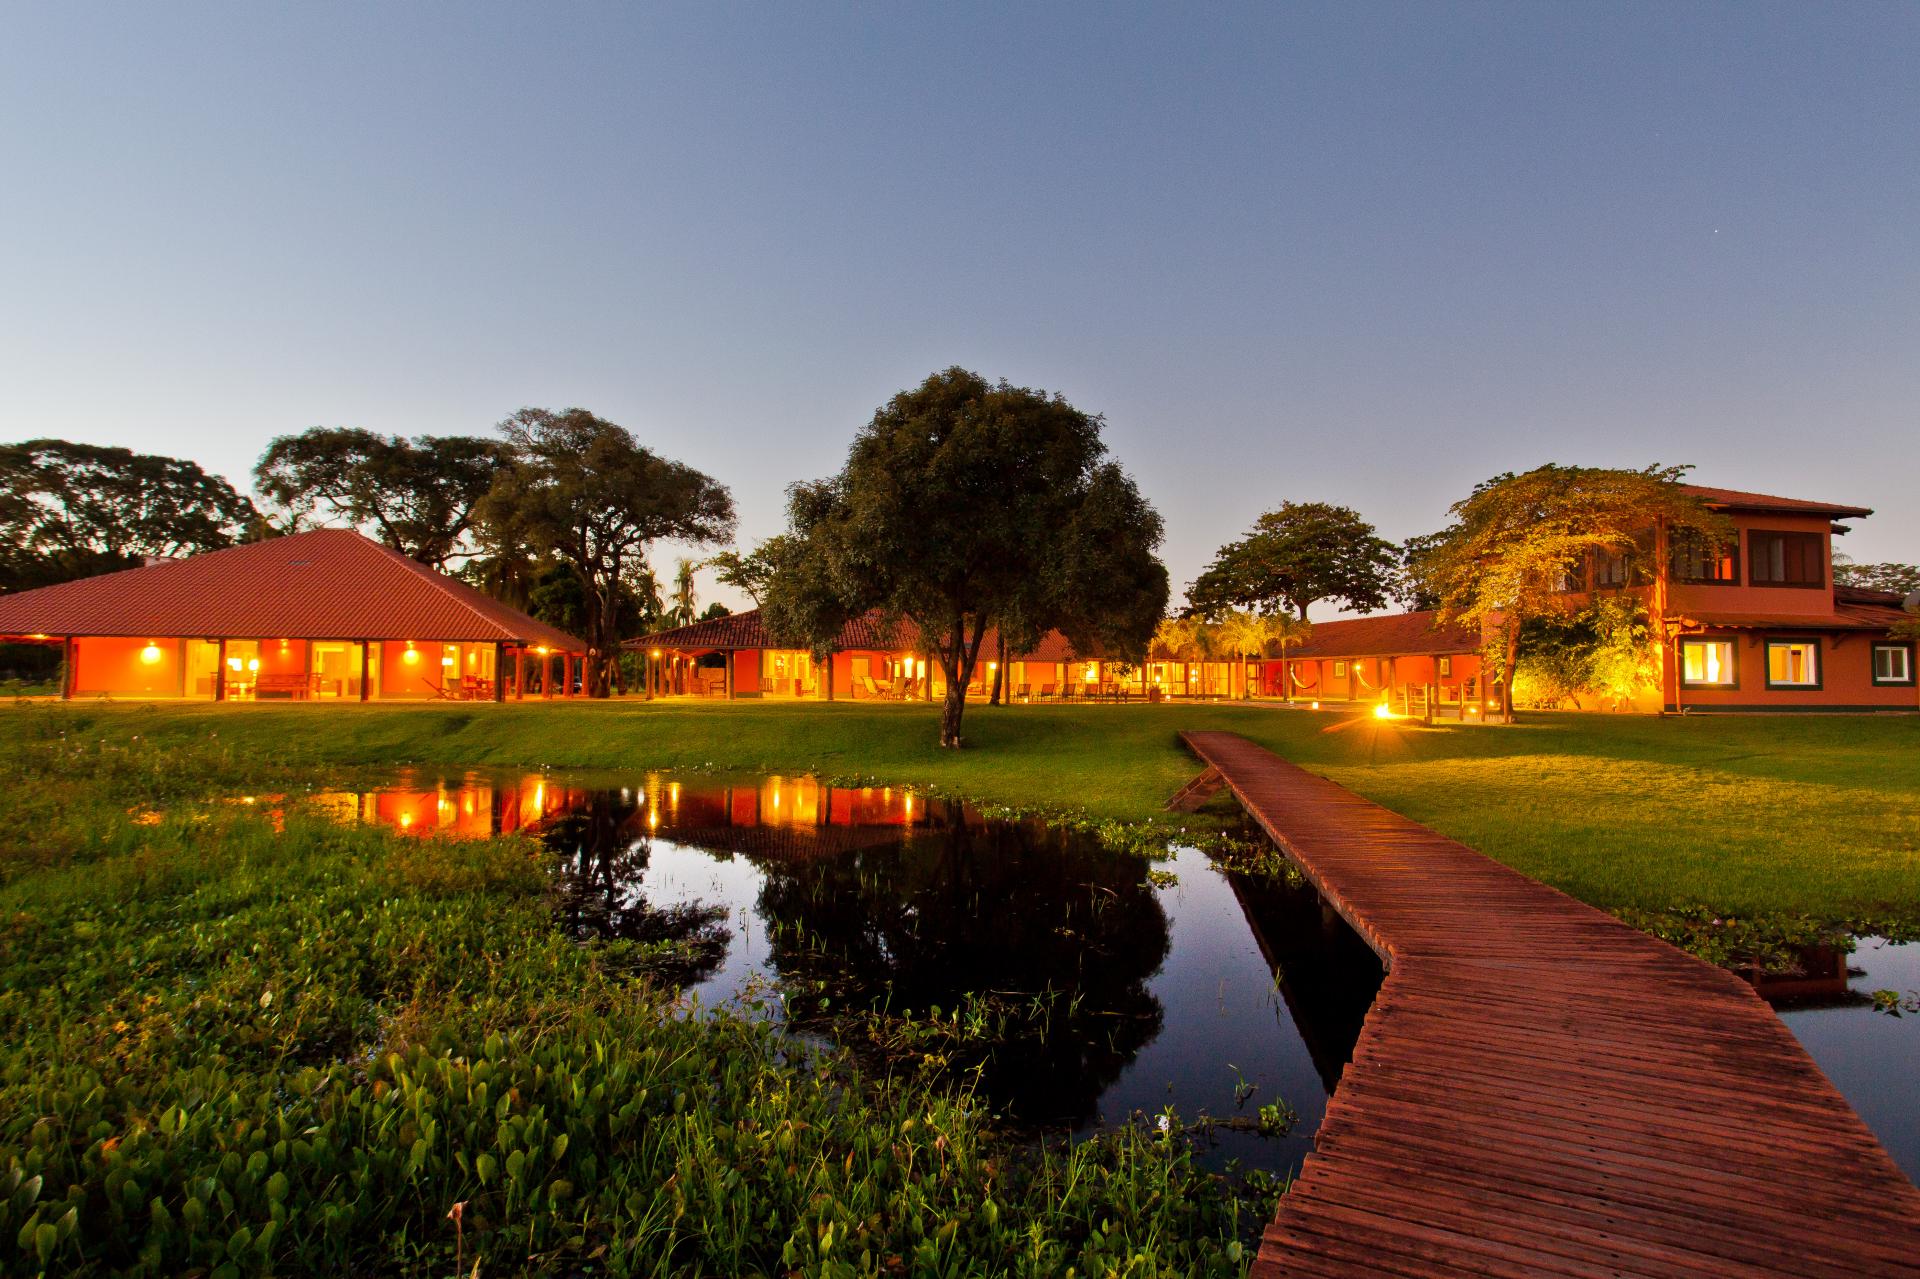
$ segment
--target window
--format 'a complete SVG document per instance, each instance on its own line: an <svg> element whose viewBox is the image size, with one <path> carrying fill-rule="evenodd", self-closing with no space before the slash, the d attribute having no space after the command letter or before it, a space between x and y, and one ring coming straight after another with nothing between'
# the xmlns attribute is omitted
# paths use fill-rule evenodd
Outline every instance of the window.
<svg viewBox="0 0 1920 1279"><path fill-rule="evenodd" d="M1889 643L1876 643L1872 650L1872 683L1877 686L1911 686L1915 684L1912 645Z"/></svg>
<svg viewBox="0 0 1920 1279"><path fill-rule="evenodd" d="M1683 639L1681 645L1682 686L1701 688L1738 686L1734 644L1731 640Z"/></svg>
<svg viewBox="0 0 1920 1279"><path fill-rule="evenodd" d="M1451 677L1453 673L1452 657L1448 656L1440 656L1438 660L1438 675L1444 678Z"/></svg>
<svg viewBox="0 0 1920 1279"><path fill-rule="evenodd" d="M1814 533L1756 531L1749 532L1750 584L1816 588L1825 586L1824 538Z"/></svg>
<svg viewBox="0 0 1920 1279"><path fill-rule="evenodd" d="M1672 575L1680 582L1692 584L1738 584L1740 575L1739 564L1739 548L1737 538L1723 546L1715 546L1699 534L1691 531L1681 531L1674 535L1671 551Z"/></svg>
<svg viewBox="0 0 1920 1279"><path fill-rule="evenodd" d="M1767 663L1767 685L1771 688L1819 688L1821 684L1819 668L1819 646L1816 640L1769 640L1766 645Z"/></svg>
<svg viewBox="0 0 1920 1279"><path fill-rule="evenodd" d="M1582 558L1571 561L1554 571L1551 587L1555 592L1570 593L1584 592L1587 588L1586 581L1586 561Z"/></svg>
<svg viewBox="0 0 1920 1279"><path fill-rule="evenodd" d="M1333 673L1335 678L1345 678L1347 674L1347 663L1344 661L1336 661L1334 664L1334 669Z"/></svg>

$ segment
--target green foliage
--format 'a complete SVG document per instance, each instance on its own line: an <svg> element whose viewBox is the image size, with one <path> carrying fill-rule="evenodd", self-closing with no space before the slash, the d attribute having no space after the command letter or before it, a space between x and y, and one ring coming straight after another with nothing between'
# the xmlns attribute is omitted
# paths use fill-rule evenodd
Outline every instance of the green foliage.
<svg viewBox="0 0 1920 1279"><path fill-rule="evenodd" d="M1833 556L1833 575L1835 585L1888 592L1904 596L1920 589L1920 565L1900 563L1855 563L1841 553Z"/></svg>
<svg viewBox="0 0 1920 1279"><path fill-rule="evenodd" d="M1575 614L1552 614L1531 619L1522 627L1514 687L1515 705L1544 709L1591 706L1620 709L1630 706L1637 695L1657 687L1659 671L1650 627L1644 607L1635 596L1599 596Z"/></svg>
<svg viewBox="0 0 1920 1279"><path fill-rule="evenodd" d="M1651 467L1635 470L1548 465L1520 474L1503 474L1483 483L1450 509L1455 521L1419 551L1410 570L1420 588L1435 600L1443 621L1467 626L1490 636L1486 658L1492 673L1512 679L1519 659L1524 628L1537 620L1571 612L1564 588L1569 572L1582 572L1589 558L1601 554L1630 554L1659 529L1697 536L1717 544L1732 535L1732 525L1679 484L1688 467Z"/></svg>
<svg viewBox="0 0 1920 1279"><path fill-rule="evenodd" d="M565 564L579 580L584 608L584 635L595 655L588 665L587 692L599 698L609 694L624 632L622 621L632 601L658 589L644 555L650 545L661 538L701 544L731 536L736 516L728 489L694 468L660 457L639 444L628 430L575 407L559 412L526 408L501 424L512 464L501 472L479 512L495 541Z"/></svg>
<svg viewBox="0 0 1920 1279"><path fill-rule="evenodd" d="M0 859L0 1272L235 1276L279 1273L938 1274L1239 1273L1275 1190L1259 1178L1235 1186L1199 1169L1179 1136L1127 1128L1072 1146L1028 1145L997 1129L966 1092L927 1072L886 1080L758 1021L725 1013L688 1017L651 978L644 946L570 941L552 923L544 851L524 840L424 840L309 817L294 800L293 778L334 780L314 758L269 759L240 733L115 732L117 716L23 710L0 751L0 796L13 837Z"/></svg>
<svg viewBox="0 0 1920 1279"><path fill-rule="evenodd" d="M1099 419L1041 391L988 381L953 367L892 398L857 435L841 473L790 489L790 533L770 551L772 572L763 603L773 634L823 651L847 621L872 611L916 624L920 642L945 668L948 691L941 719L940 745L957 748L965 697L986 631L993 626L1014 650L1030 647L1049 629L1059 628L1084 652L1131 658L1142 654L1167 604L1166 571L1156 557L1163 524L1128 476L1106 456Z"/></svg>
<svg viewBox="0 0 1920 1279"><path fill-rule="evenodd" d="M1278 509L1261 514L1245 538L1221 547L1215 558L1188 588L1188 602L1198 612L1209 615L1233 606L1267 612L1290 610L1305 620L1310 605L1326 598L1363 613L1385 608L1401 562L1398 548L1378 537L1375 527L1349 508L1329 504L1284 502Z"/></svg>
<svg viewBox="0 0 1920 1279"><path fill-rule="evenodd" d="M217 476L208 475L194 462L117 448L41 439L0 447L0 590L26 589L139 565L144 557L179 555L229 546L254 526L258 516L250 501Z"/></svg>
<svg viewBox="0 0 1920 1279"><path fill-rule="evenodd" d="M466 555L479 508L506 457L500 441L468 436L418 437L383 436L362 429L314 427L297 435L275 437L253 472L261 494L288 512L295 524L318 514L352 527L372 530L387 546L429 567L443 570L450 559Z"/></svg>

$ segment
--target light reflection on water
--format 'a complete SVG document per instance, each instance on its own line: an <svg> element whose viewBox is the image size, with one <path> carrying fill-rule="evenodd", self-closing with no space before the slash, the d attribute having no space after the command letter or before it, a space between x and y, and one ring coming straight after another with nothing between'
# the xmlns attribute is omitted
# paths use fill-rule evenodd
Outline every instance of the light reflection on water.
<svg viewBox="0 0 1920 1279"><path fill-rule="evenodd" d="M1305 888L1224 875L1193 849L1159 863L1106 849L1095 838L1033 823L988 821L969 806L887 787L832 787L806 777L765 777L734 784L647 775L626 786L475 774L448 782L401 777L391 786L319 797L319 806L343 819L377 822L410 832L471 836L519 832L541 837L559 858L561 922L579 936L693 936L713 942L682 976L702 1006L729 1003L742 991L784 990L769 1008L805 1034L832 1024L826 1013L874 1007L917 1016L963 1008L1002 1011L978 1085L987 1104L1021 1122L1082 1132L1171 1106L1187 1121L1201 1114L1251 1120L1262 1104L1283 1103L1298 1112L1298 1125L1282 1139L1219 1129L1207 1159L1278 1169L1298 1166L1382 975L1375 957ZM1149 880L1153 869L1172 871L1173 882Z"/></svg>

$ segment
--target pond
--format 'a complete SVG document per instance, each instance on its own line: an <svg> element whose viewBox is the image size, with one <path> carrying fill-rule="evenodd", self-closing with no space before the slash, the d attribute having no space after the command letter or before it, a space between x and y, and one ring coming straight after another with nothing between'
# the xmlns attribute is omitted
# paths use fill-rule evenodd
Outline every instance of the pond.
<svg viewBox="0 0 1920 1279"><path fill-rule="evenodd" d="M703 1006L732 1003L862 1048L900 1038L899 1023L872 1013L943 1017L942 1033L904 1047L945 1053L976 1077L983 1102L1021 1125L1079 1134L1172 1107L1183 1122L1216 1118L1203 1157L1281 1172L1298 1167L1383 975L1375 956L1304 884L1222 872L1191 848L1159 862L1105 848L1097 838L1031 822L988 821L968 806L892 788L828 786L807 778L766 777L736 784L643 776L625 787L471 775L448 781L406 778L374 790L315 797L334 814L412 831L472 835L519 831L542 838L560 861L562 923L581 937L680 938L697 942L681 978ZM1263 1105L1295 1116L1285 1135L1258 1132Z"/></svg>
<svg viewBox="0 0 1920 1279"><path fill-rule="evenodd" d="M881 1010L924 1018L936 1008L957 1027L946 1039L920 1045L978 1067L980 1095L996 1110L1026 1124L1081 1133L1173 1106L1184 1121L1204 1113L1239 1125L1214 1131L1208 1160L1286 1171L1304 1155L1383 976L1376 958L1306 885L1221 871L1191 848L1159 863L1104 848L1096 838L1029 823L987 821L968 806L892 788L826 786L808 778L765 777L737 784L646 775L615 785L471 774L453 780L407 777L379 789L314 797L337 815L412 831L475 835L521 831L541 837L560 859L562 920L577 936L699 941L679 978L706 1007L773 990L786 995L747 1011L786 1019L800 1033L846 1035L846 1014ZM1920 947L1865 938L1852 953L1809 953L1803 976L1755 983L1909 1176L1920 1180ZM1266 1105L1291 1107L1298 1119L1281 1138L1248 1131ZM1905 1016L1875 1010L1873 991L1904 996Z"/></svg>

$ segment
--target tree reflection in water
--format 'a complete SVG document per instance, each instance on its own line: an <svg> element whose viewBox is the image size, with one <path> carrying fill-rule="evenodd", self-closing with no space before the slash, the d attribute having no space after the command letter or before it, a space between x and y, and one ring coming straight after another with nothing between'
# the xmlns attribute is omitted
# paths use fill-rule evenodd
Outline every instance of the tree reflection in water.
<svg viewBox="0 0 1920 1279"><path fill-rule="evenodd" d="M542 827L541 838L558 856L555 886L557 918L570 935L582 940L625 941L645 948L643 957L635 957L651 973L683 987L709 978L724 960L731 934L724 924L727 908L696 902L668 907L651 906L640 891L652 847L646 826L634 820L641 805L624 791L595 790L582 793L566 810Z"/></svg>
<svg viewBox="0 0 1920 1279"><path fill-rule="evenodd" d="M822 1023L850 1012L885 1014L869 1027L884 1041L893 1017L927 1018L935 1009L973 1032L950 1035L936 1046L959 1068L978 1068L983 1098L997 1110L1028 1122L1076 1123L1093 1117L1097 1100L1161 1026L1163 1012L1147 985L1169 953L1169 922L1146 877L1146 860L1112 854L1091 837L1025 823L967 824L956 812L917 829L897 844L818 856L755 856L766 878L759 905L794 1020Z"/></svg>

